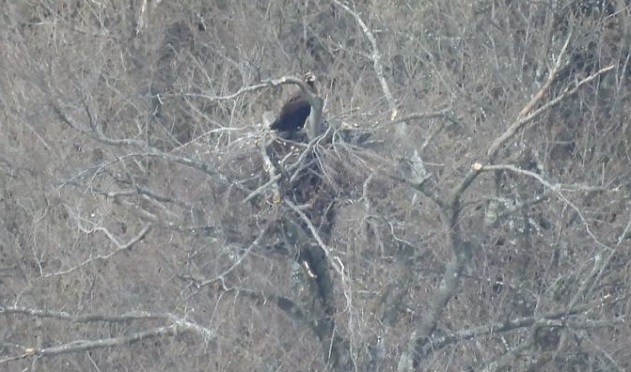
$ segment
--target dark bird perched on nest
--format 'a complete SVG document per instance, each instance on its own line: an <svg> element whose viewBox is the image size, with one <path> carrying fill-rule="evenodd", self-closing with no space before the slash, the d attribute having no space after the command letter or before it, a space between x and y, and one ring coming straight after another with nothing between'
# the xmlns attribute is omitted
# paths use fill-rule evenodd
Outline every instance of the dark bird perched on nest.
<svg viewBox="0 0 631 372"><path fill-rule="evenodd" d="M300 90L295 94L283 105L277 118L270 126L271 129L281 131L297 131L303 128L306 120L311 112L311 106L305 94ZM311 72L307 72L304 77L304 80L307 84L313 94L317 94L315 83L316 79L315 75Z"/></svg>

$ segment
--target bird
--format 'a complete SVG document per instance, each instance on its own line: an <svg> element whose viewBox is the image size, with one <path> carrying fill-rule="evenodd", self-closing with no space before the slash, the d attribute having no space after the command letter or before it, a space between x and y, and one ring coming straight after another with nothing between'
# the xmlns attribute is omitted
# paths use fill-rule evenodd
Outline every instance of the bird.
<svg viewBox="0 0 631 372"><path fill-rule="evenodd" d="M305 122L311 111L311 106L305 94L300 90L284 103L275 121L269 126L272 130L288 132L298 131L304 127ZM316 79L315 75L311 72L307 72L304 76L304 80L313 94L317 94L315 83Z"/></svg>

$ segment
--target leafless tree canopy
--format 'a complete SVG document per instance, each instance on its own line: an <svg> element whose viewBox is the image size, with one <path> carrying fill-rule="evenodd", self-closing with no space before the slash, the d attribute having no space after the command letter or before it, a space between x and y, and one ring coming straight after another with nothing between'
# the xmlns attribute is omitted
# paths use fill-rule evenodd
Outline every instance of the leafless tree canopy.
<svg viewBox="0 0 631 372"><path fill-rule="evenodd" d="M285 1L36 0L3 2L0 12L0 371L623 371L631 369L631 85L631 5L627 0L425 1ZM308 124L299 132L282 134L267 128L283 101L300 90L312 106ZM315 95L300 77L312 70L320 83Z"/></svg>

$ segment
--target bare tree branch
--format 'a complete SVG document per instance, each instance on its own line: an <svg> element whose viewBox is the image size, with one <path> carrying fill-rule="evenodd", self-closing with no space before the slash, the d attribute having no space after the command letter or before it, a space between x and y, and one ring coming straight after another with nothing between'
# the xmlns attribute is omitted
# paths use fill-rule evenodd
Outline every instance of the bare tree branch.
<svg viewBox="0 0 631 372"><path fill-rule="evenodd" d="M67 269L44 275L43 278L48 278L67 274L100 260L107 260L120 252L129 250L134 244L143 239L151 231L152 225L147 223L136 236L124 243L119 242L117 238L107 229L101 226L96 226L92 228L84 228L81 223L82 219L77 217L76 219L79 224L78 228L86 234L92 234L96 232L101 232L115 245L116 249L107 254L94 256L78 264Z"/></svg>
<svg viewBox="0 0 631 372"><path fill-rule="evenodd" d="M523 118L521 113L517 120L512 124L509 127L503 134L496 138L487 151L488 160L493 161L501 147L521 129L527 124L532 121L543 113L555 107L569 97L575 95L584 85L593 81L602 75L614 71L615 65L610 65L601 69L595 73L583 79L572 88L567 90L558 96L544 104L540 108L529 114L530 108L523 110L524 115ZM551 77L552 80L556 76L555 73Z"/></svg>
<svg viewBox="0 0 631 372"><path fill-rule="evenodd" d="M358 12L352 9L338 0L333 0L335 4L343 9L351 15L356 21L372 45L372 54L370 57L373 62L374 70L388 104L391 112L391 119L394 120L397 116L397 105L386 80L384 76L384 69L382 61L382 57L378 45L377 40Z"/></svg>
<svg viewBox="0 0 631 372"><path fill-rule="evenodd" d="M522 110L519 114L518 118L524 117L526 115L533 109L538 102L542 100L556 79L564 64L566 59L566 53L573 33L571 29L567 36L566 40L549 74L548 78L542 88L534 95L532 99Z"/></svg>
<svg viewBox="0 0 631 372"><path fill-rule="evenodd" d="M129 312L121 315L94 314L86 315L74 315L64 312L17 307L0 307L0 315L26 315L38 318L48 318L66 321L73 323L82 323L103 322L114 323L127 322L131 320L163 320L173 323L168 326L155 328L119 337L87 341L76 341L52 347L40 349L25 346L23 355L7 358L0 360L0 365L19 359L35 356L39 358L98 349L124 346L148 339L167 336L173 336L179 333L192 331L201 335L207 342L215 338L215 332L197 324L168 313L156 313L140 311Z"/></svg>
<svg viewBox="0 0 631 372"><path fill-rule="evenodd" d="M496 170L504 170L527 176L536 180L553 192L567 205L571 207L577 214L581 220L591 238L602 248L608 251L612 251L612 248L598 239L591 229L588 221L583 212L571 201L563 194L564 188L561 184L551 184L538 174L527 170L520 169L512 165L491 165L483 166L476 162L473 166L475 172L491 171ZM586 192L591 191L605 191L600 187L578 186L572 186L572 190L578 190Z"/></svg>

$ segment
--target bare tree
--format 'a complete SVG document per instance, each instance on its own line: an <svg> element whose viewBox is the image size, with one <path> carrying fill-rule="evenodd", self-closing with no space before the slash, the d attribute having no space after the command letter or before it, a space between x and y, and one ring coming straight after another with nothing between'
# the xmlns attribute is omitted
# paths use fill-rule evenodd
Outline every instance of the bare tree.
<svg viewBox="0 0 631 372"><path fill-rule="evenodd" d="M311 370L315 371L510 370L626 370L631 368L629 314L631 152L629 120L629 6L626 1L480 2L335 1L267 2L56 1L38 0L36 4L6 3L2 11L0 74L0 175L2 215L0 230L0 317L2 336L1 370ZM313 111L306 130L291 134L272 132L263 118L297 88L308 94ZM300 77L308 69L319 77L318 95L311 94Z"/></svg>

